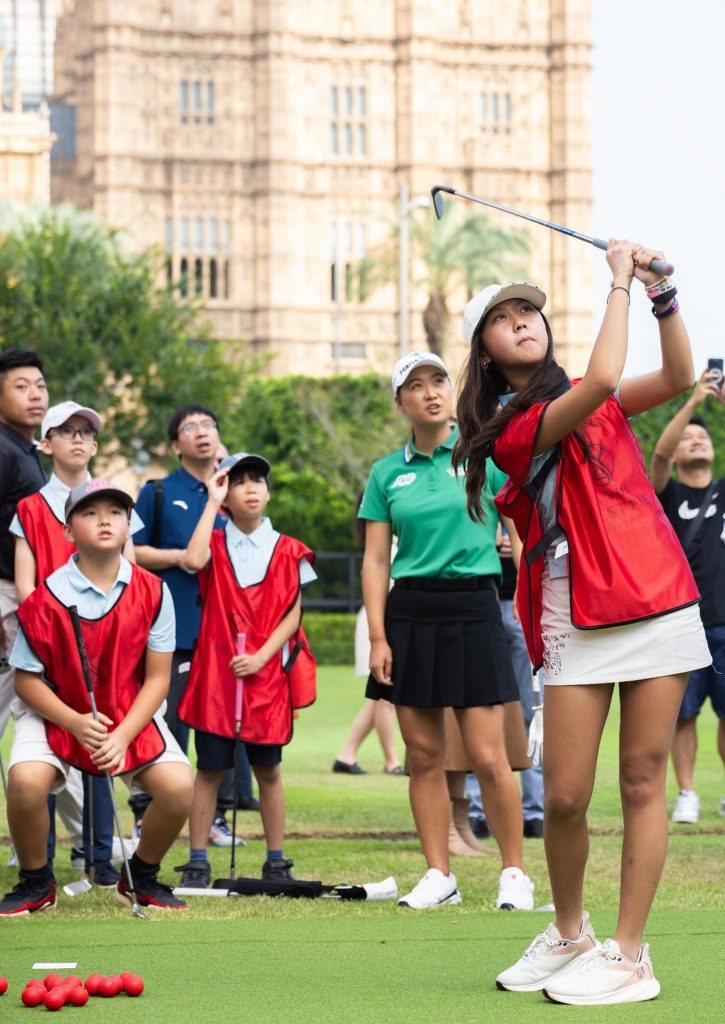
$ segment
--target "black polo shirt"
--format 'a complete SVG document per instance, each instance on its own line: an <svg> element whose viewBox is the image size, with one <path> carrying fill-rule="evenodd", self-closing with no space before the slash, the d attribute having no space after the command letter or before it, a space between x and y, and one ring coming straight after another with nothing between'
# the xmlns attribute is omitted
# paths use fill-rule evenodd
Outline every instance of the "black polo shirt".
<svg viewBox="0 0 725 1024"><path fill-rule="evenodd" d="M37 492L46 482L46 477L41 465L35 444L7 424L0 422L0 579L14 580L14 558L13 543L9 528L19 501L23 498Z"/></svg>

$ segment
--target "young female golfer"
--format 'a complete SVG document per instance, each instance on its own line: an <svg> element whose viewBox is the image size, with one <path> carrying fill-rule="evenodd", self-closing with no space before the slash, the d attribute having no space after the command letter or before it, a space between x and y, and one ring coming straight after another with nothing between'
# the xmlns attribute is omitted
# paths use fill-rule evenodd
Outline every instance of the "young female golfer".
<svg viewBox="0 0 725 1024"><path fill-rule="evenodd" d="M689 342L671 282L646 269L657 254L630 242L611 240L606 255L614 278L603 321L583 378L571 384L553 358L551 331L541 311L547 298L538 288L527 284L491 285L471 300L464 313L464 332L472 346L459 408L461 438L453 462L466 463L469 510L479 518L489 453L510 479L496 498L496 506L515 520L523 543L518 599L520 616L534 667L543 664L545 681L544 836L557 919L497 981L498 987L516 991L542 990L553 1001L578 1004L617 1003L655 998L659 988L642 934L665 860L667 836L665 777L668 754L688 672L711 662L698 610L699 595L683 552L647 478L641 452L626 417L658 405L691 385L694 374ZM587 810L593 787L598 748L616 680L620 685L620 785L624 824L619 917L613 938L599 945L583 908L583 880L588 851ZM619 383L627 354L629 294L633 277L644 283L659 328L662 364L660 370Z"/></svg>
<svg viewBox="0 0 725 1024"><path fill-rule="evenodd" d="M405 447L374 463L358 516L367 521L363 574L363 590L371 643L368 697L394 703L407 752L412 809L429 871L399 905L419 909L461 901L455 878L448 870L448 834L451 804L444 772L444 707L455 708L469 761L481 784L489 823L501 850L502 868L497 906L508 909L533 909L533 885L523 872L521 800L504 749L503 703L519 699L496 595L501 566L495 548L495 512L491 497L506 478L494 467L489 468L496 488L484 492L489 512L486 524L473 523L466 513L465 487L451 466L451 452L458 431L450 425L452 397L450 377L441 359L431 353L413 352L397 361L392 378L394 399L411 424L412 436ZM398 537L398 551L390 567L391 534ZM388 594L391 575L395 584Z"/></svg>

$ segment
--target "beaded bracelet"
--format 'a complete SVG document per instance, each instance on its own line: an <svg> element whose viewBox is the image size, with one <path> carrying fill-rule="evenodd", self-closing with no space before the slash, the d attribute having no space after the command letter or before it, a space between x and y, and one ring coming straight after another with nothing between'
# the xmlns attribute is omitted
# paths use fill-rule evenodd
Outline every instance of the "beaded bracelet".
<svg viewBox="0 0 725 1024"><path fill-rule="evenodd" d="M679 311L680 307L676 298L670 307L662 312L658 312L654 305L652 308L652 313L656 319L663 319Z"/></svg>
<svg viewBox="0 0 725 1024"><path fill-rule="evenodd" d="M610 291L607 300L607 305L612 295L615 290L624 290L628 297L628 305L631 304L631 299L629 290L624 286L614 286Z"/></svg>
<svg viewBox="0 0 725 1024"><path fill-rule="evenodd" d="M673 285L669 290L655 297L649 296L654 305L664 305L674 299L677 294L677 289Z"/></svg>

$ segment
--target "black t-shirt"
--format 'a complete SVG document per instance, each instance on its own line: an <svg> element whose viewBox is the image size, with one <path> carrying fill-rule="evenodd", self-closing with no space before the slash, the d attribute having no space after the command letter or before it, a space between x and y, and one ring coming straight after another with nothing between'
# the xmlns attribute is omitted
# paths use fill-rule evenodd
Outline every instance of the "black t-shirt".
<svg viewBox="0 0 725 1024"><path fill-rule="evenodd" d="M14 553L13 542L9 529L19 501L23 498L37 492L46 482L45 474L40 464L37 451L33 442L29 440L5 423L0 423L0 578L11 581L14 577Z"/></svg>
<svg viewBox="0 0 725 1024"><path fill-rule="evenodd" d="M686 553L702 598L700 609L703 622L706 627L725 624L725 538L725 478L716 481L706 513ZM693 488L671 479L658 497L680 541L684 541L689 526L699 511L706 488Z"/></svg>

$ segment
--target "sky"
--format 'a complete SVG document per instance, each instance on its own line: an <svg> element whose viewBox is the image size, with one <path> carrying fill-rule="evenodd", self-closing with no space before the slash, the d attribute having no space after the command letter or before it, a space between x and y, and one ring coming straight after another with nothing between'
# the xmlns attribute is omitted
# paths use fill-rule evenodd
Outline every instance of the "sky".
<svg viewBox="0 0 725 1024"><path fill-rule="evenodd" d="M701 372L710 356L725 357L725 267L719 265L725 246L725 7L720 0L592 0L593 69L592 74L593 210L591 235L602 237L625 237L663 251L674 266L678 298L693 346L696 371ZM632 290L629 355L625 372L629 376L658 367L658 330L640 284ZM602 312L609 289L610 275L603 252L584 246L592 260L594 279L594 325Z"/></svg>

